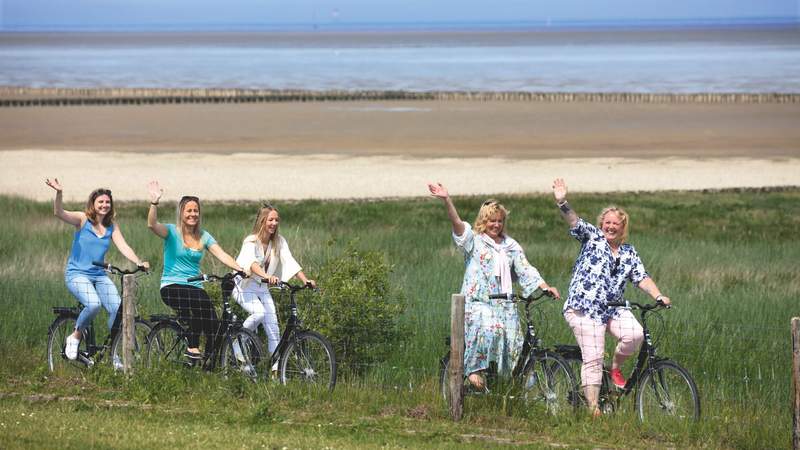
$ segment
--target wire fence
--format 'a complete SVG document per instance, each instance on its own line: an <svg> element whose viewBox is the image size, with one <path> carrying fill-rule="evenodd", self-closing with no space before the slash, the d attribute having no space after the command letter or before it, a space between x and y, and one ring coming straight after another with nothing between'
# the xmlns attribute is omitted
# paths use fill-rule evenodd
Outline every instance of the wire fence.
<svg viewBox="0 0 800 450"><path fill-rule="evenodd" d="M770 405L788 398L791 386L791 346L789 317L785 323L759 323L747 318L735 322L716 319L711 323L679 308L664 311L648 320L660 355L672 359L688 369L697 382L704 402ZM331 341L339 362L340 382L388 389L413 391L438 385L442 367L441 362L449 350L445 340L449 335L450 310L449 299L418 299L393 321L398 328L394 339L378 342L370 340L373 330L365 330L356 325L339 324L334 335L318 316L322 300L317 293L307 292L297 299L297 312L305 327L319 332ZM189 345L204 348L209 345L207 341L223 320L244 325L257 332L264 348L274 349L291 313L291 306L285 291L262 289L246 292L238 290L235 283L218 285L206 284L206 288L182 286L171 289L159 285L159 294L153 295L153 285L139 290L138 303L142 318L150 321L151 325L168 317L178 318L194 341ZM81 299L82 309L74 298L65 296L55 305L71 309L51 309L49 317L36 319L42 322L68 314L84 324L93 324L98 336L118 324L112 320L100 320L95 317L102 310L118 311L121 300L118 290L103 282L74 282L70 289ZM533 309L532 322L545 347L552 348L559 344L577 345L575 336L562 315L560 302L549 301ZM608 364L617 340L607 336L599 353ZM262 307L241 308L242 300L248 295ZM632 356L625 367L630 367L636 356ZM364 299L368 301L393 301L387 300ZM418 309L428 304L424 312Z"/></svg>

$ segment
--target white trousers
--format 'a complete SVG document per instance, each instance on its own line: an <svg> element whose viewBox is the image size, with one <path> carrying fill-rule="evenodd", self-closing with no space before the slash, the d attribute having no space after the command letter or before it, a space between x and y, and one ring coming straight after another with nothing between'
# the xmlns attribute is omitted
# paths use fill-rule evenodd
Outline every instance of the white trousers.
<svg viewBox="0 0 800 450"><path fill-rule="evenodd" d="M244 326L252 331L256 331L259 325L263 325L267 337L269 354L272 354L279 343L280 337L280 332L274 302L266 285L259 286L254 283L250 283L245 289L237 282L232 294L238 303L250 314L244 322Z"/></svg>

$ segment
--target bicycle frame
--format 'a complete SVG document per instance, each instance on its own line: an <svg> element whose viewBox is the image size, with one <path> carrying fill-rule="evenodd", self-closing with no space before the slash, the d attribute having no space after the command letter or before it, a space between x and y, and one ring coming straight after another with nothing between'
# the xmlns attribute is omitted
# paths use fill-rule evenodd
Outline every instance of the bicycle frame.
<svg viewBox="0 0 800 450"><path fill-rule="evenodd" d="M271 357L271 363L273 364L277 362L280 356L297 333L307 330L303 327L303 322L298 315L298 310L295 298L296 294L301 290L305 289L309 286L295 286L281 281L277 287L281 290L288 290L290 294L290 314L286 326L276 347Z"/></svg>

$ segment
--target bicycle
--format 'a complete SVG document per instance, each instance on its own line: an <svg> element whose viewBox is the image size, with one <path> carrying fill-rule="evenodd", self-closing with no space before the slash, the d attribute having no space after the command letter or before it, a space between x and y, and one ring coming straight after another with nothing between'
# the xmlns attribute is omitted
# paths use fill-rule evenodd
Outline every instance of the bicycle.
<svg viewBox="0 0 800 450"><path fill-rule="evenodd" d="M337 365L334 351L332 345L323 335L304 326L302 320L298 317L295 297L298 292L304 289L313 289L309 284L303 285L292 285L281 281L276 287L282 291L290 291L290 315L277 347L271 356L270 368L277 362L279 381L285 385L295 382L316 385L323 387L327 386L328 391L333 391L336 383L337 373Z"/></svg>
<svg viewBox="0 0 800 450"><path fill-rule="evenodd" d="M121 322L122 306L118 309L116 321L118 326L113 328L101 345L96 344L95 330L92 323L83 330L78 350L78 357L74 360L68 359L65 353L66 338L74 332L78 316L83 308L81 303L77 306L53 306L52 311L56 316L48 329L47 357L49 370L54 373L74 369L79 369L93 366L102 360L107 350L111 349L112 361L116 370L122 369L122 343ZM143 349L151 329L149 322L136 315L134 325L134 346L133 350L134 366L140 363ZM138 267L134 270L124 270L113 265L95 261L93 265L103 268L106 272L120 277L131 274L148 273L144 267ZM124 298L124 284L121 283L120 295Z"/></svg>
<svg viewBox="0 0 800 450"><path fill-rule="evenodd" d="M515 294L494 294L489 296L490 299L497 299L515 303L524 302L525 332L522 350L511 376L513 381L522 386L522 397L527 405L543 404L548 413L555 415L574 410L576 406L575 398L577 394L575 379L569 365L560 354L543 347L531 317L531 309L535 301L545 296L552 297L552 293L547 290L540 290L532 296L524 297ZM446 404L450 403L449 364L450 354L449 352L440 360L440 389ZM488 386L481 391L474 389L465 375L461 392L468 395L489 393ZM495 377L494 366L490 365L490 373L487 382ZM446 341L450 346L449 337Z"/></svg>
<svg viewBox="0 0 800 450"><path fill-rule="evenodd" d="M699 392L695 382L688 371L677 363L668 358L657 356L657 349L647 322L649 312L659 309L667 309L671 307L659 301L651 304L643 304L627 301L620 302L608 302L608 306L639 310L644 337L643 343L639 351L636 363L624 387L618 389L611 381L609 368L604 365L598 406L603 414L612 413L618 409L620 399L635 391L635 407L639 420L644 422L647 417L659 416L659 423L670 417L680 421L691 420L696 421L700 419L701 410ZM571 365L579 367L582 362L580 347L573 345L560 345L555 348ZM587 404L583 393L579 391L580 403Z"/></svg>
<svg viewBox="0 0 800 450"><path fill-rule="evenodd" d="M188 282L200 281L205 282L219 282L223 284L222 307L222 319L217 321L217 328L211 341L206 343L206 350L199 359L189 358L186 354L190 332L175 315L154 315L150 317L153 327L147 339L147 365L152 368L167 367L193 367L198 366L206 370L213 370L218 366L225 372L239 372L255 382L260 371L258 366L266 360L264 351L256 334L244 327L232 311L229 299L231 290L228 285L232 285L235 273L222 276L210 274L203 274L187 279Z"/></svg>

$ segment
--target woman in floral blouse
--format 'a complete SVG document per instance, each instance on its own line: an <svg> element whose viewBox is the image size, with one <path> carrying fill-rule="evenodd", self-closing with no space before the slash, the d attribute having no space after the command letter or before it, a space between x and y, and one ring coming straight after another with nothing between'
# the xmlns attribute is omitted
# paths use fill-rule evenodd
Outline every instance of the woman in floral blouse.
<svg viewBox="0 0 800 450"><path fill-rule="evenodd" d="M627 281L631 281L657 301L670 305L670 299L663 295L645 270L640 258L633 246L625 242L628 234L628 216L623 209L611 206L602 211L595 226L578 217L566 200L567 188L563 179L556 179L553 184L554 197L562 215L570 227L570 234L581 243L581 249L574 266L567 299L564 306L564 315L581 349L583 361L581 379L590 410L596 415L600 414L597 405L601 383L605 333L609 333L618 339L611 367L612 382L619 387L624 387L626 381L620 370L621 364L636 351L643 338L642 327L630 311L607 306L608 301L622 301Z"/></svg>
<svg viewBox="0 0 800 450"><path fill-rule="evenodd" d="M465 311L465 351L464 370L471 384L478 389L485 389L484 373L492 360L497 364L498 372L503 375L510 374L518 359L521 349L523 338L515 303L487 298L491 294L512 293L512 271L522 288L522 295L527 296L538 288L551 290L556 297L560 298L558 291L547 284L536 269L528 262L520 245L505 233L505 222L509 212L498 202L491 199L483 203L473 227L460 219L447 190L442 184L427 184L431 194L443 201L453 228L453 238L457 246L464 252L466 268L461 291L466 298Z"/></svg>

